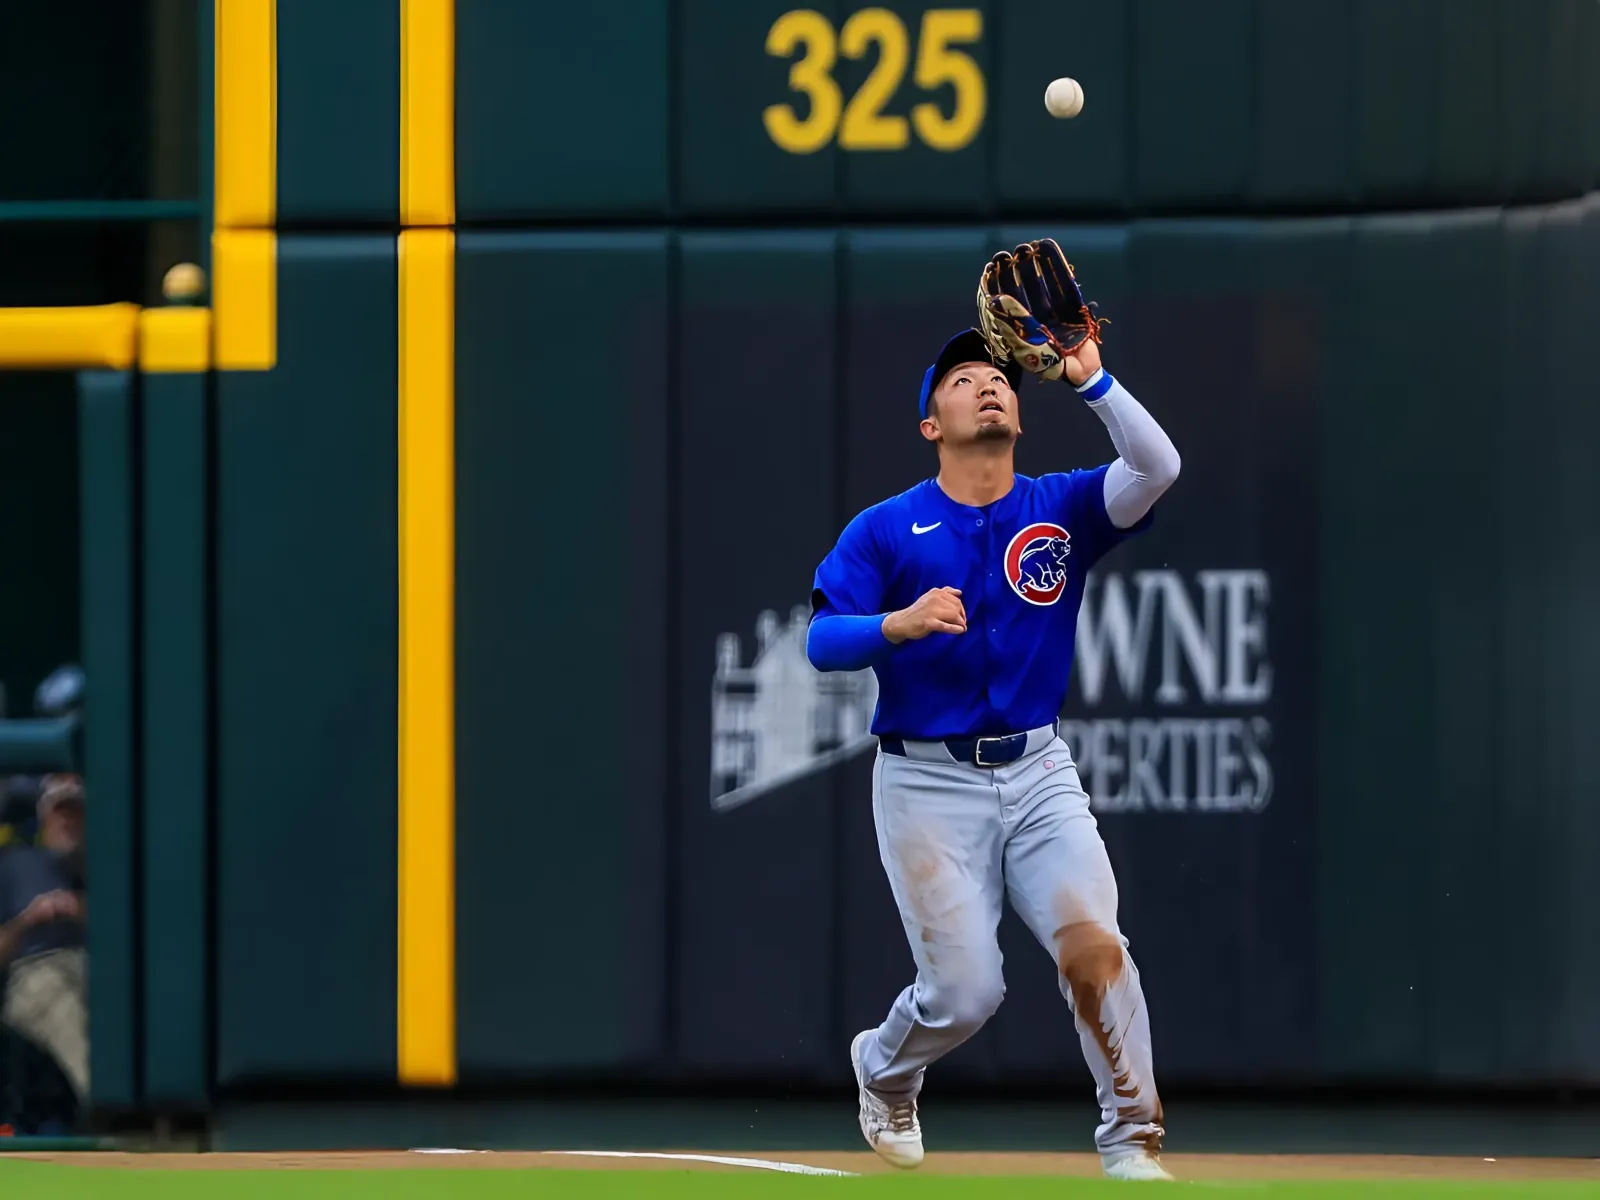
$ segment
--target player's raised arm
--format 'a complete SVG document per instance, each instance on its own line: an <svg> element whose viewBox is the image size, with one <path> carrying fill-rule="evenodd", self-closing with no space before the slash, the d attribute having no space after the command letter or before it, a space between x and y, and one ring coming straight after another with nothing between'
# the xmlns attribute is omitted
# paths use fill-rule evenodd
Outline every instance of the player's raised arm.
<svg viewBox="0 0 1600 1200"><path fill-rule="evenodd" d="M1140 521L1178 476L1182 461L1170 438L1153 417L1120 382L1102 367L1098 344L1087 339L1064 357L1064 375L1106 426L1119 457L1108 468L1104 478L1104 500L1107 516L1117 528L1126 529Z"/></svg>
<svg viewBox="0 0 1600 1200"><path fill-rule="evenodd" d="M978 297L981 330L997 362L1011 360L1042 380L1065 379L1083 396L1107 427L1120 459L1110 465L1104 477L1104 505L1112 525L1125 530L1139 522L1179 474L1180 460L1175 446L1149 413L1102 367L1099 348L1102 320L1084 296L1069 262L1053 239L1042 239L994 256L981 275Z"/></svg>

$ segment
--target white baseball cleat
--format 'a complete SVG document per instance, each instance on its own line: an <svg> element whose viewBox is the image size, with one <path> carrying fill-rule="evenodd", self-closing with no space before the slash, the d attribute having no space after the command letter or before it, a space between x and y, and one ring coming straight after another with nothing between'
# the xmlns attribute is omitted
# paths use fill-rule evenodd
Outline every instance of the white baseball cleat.
<svg viewBox="0 0 1600 1200"><path fill-rule="evenodd" d="M1175 1181L1173 1176L1163 1168L1158 1157L1143 1150L1102 1159L1103 1174L1109 1179L1125 1181Z"/></svg>
<svg viewBox="0 0 1600 1200"><path fill-rule="evenodd" d="M851 1060L858 1084L860 1128L867 1143L886 1162L900 1169L911 1169L920 1165L925 1157L915 1098L894 1104L883 1101L868 1089L863 1081L860 1060L860 1050L863 1040L872 1034L870 1029L857 1035L851 1043Z"/></svg>

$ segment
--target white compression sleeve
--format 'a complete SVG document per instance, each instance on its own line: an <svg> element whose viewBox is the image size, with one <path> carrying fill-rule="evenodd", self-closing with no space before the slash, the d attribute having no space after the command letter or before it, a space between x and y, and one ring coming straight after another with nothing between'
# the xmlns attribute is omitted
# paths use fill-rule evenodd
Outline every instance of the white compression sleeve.
<svg viewBox="0 0 1600 1200"><path fill-rule="evenodd" d="M1105 424L1119 458L1110 465L1104 480L1104 501L1107 514L1115 526L1126 529L1138 522L1176 479L1182 462L1170 438L1144 407L1116 379L1102 370L1076 389Z"/></svg>

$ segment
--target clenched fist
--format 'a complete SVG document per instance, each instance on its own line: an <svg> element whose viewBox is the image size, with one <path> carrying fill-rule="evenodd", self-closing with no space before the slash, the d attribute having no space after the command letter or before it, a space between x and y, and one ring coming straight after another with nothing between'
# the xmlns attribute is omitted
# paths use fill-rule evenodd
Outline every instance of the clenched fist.
<svg viewBox="0 0 1600 1200"><path fill-rule="evenodd" d="M896 644L909 640L918 640L934 632L957 634L965 632L966 618L960 590L948 587L939 587L926 592L909 607L889 614L883 622L882 631L887 640Z"/></svg>

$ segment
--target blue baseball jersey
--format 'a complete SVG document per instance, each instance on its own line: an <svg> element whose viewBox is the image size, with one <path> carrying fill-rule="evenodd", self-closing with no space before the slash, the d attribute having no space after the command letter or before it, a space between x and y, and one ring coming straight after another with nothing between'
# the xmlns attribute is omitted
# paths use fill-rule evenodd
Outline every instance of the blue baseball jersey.
<svg viewBox="0 0 1600 1200"><path fill-rule="evenodd" d="M880 686L872 732L920 740L1008 734L1046 725L1060 715L1069 682L1078 613L1089 569L1112 547L1151 524L1151 513L1127 530L1117 528L1104 510L1104 467L1031 477L1018 474L1011 492L988 506L972 507L953 501L932 478L861 513L849 524L816 572L812 602L814 617L831 614L866 616L904 609L933 587L959 588L968 623L964 634L934 634L887 648L873 666Z"/></svg>

